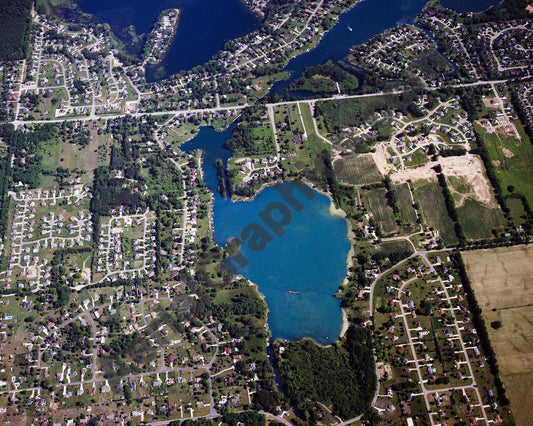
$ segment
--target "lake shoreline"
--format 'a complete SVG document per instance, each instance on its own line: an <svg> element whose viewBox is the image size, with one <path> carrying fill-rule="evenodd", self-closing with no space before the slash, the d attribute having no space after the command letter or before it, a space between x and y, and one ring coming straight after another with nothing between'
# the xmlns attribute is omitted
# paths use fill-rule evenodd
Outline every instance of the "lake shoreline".
<svg viewBox="0 0 533 426"><path fill-rule="evenodd" d="M168 15L170 10L171 11L175 12L177 15L174 22L172 22L172 29L169 41L167 41L162 51L155 56L158 59L154 62L150 62L150 58L154 53L152 52L143 59L143 63L145 67L157 68L164 60L176 35L177 29L179 24L181 11L177 8L172 8L170 9L166 9L161 12L156 21L149 32L143 50L146 49L146 44L151 41L150 38L156 30L158 26L164 19L164 17ZM143 52L143 56L145 56L147 52Z"/></svg>
<svg viewBox="0 0 533 426"><path fill-rule="evenodd" d="M231 198L231 202L251 202L263 191L269 187L284 183L293 182L304 184L322 195L326 196L329 200L330 203L328 209L329 213L332 217L336 217L344 219L347 227L346 236L347 239L350 243L350 248L346 260L346 273L338 289L346 287L349 281L349 272L354 264L353 258L355 250L354 249L353 240L355 236L352 225L348 219L346 219L346 212L341 208L336 207L332 198L329 193L319 188L311 182L306 180L290 180L288 181L280 179L273 182L267 182L257 189L252 196L241 198L235 201ZM350 325L347 309L341 306L341 312L342 316L341 329L336 341L338 341L343 338ZM316 342L312 337L306 337L303 339L311 339L315 344L326 347L331 344L325 345ZM333 294L336 298L337 292ZM286 339L279 338L282 340L288 340Z"/></svg>

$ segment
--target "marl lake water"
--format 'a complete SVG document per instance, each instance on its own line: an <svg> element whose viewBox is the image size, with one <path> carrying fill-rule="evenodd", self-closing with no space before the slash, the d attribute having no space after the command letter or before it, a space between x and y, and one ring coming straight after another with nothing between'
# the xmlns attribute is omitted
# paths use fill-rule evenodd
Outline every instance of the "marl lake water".
<svg viewBox="0 0 533 426"><path fill-rule="evenodd" d="M310 200L295 190L295 194L305 207L299 212L291 209L293 215L291 223L285 227L286 233L280 237L269 231L274 238L262 251L252 252L244 242L241 252L250 263L244 268L238 266L238 272L259 286L259 290L264 294L269 308L268 324L274 338L294 339L309 337L322 344L335 342L341 329L342 317L339 301L334 296L346 273L346 261L350 246L347 236L347 225L346 220L329 215L330 199L313 190L315 198ZM240 237L243 228L250 223L258 223L270 230L258 216L271 202L280 202L290 206L272 186L258 194L251 202L233 202L223 199L216 192L214 204L214 217L215 239L218 244L223 246L229 237ZM221 133L209 128L202 128L197 137L182 146L185 151L204 149L204 181L215 192L217 185L216 171L213 165L217 158L227 160L231 152L222 147L231 134L231 128Z"/></svg>

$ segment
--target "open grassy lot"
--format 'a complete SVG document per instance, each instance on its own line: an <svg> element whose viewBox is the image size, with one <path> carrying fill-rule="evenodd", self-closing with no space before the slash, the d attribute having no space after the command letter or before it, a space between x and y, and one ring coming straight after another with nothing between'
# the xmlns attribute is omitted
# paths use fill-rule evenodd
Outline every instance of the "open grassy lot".
<svg viewBox="0 0 533 426"><path fill-rule="evenodd" d="M291 129L293 132L297 132L303 135L304 131L303 123L300 117L300 111L298 108L298 104L292 104L287 106L287 109L289 117L289 121Z"/></svg>
<svg viewBox="0 0 533 426"><path fill-rule="evenodd" d="M308 139L309 144L315 144L319 143L320 145L324 144L322 140L318 137L314 129L313 116L308 103L299 103L299 110L301 113L301 117L303 121L303 124L307 133Z"/></svg>
<svg viewBox="0 0 533 426"><path fill-rule="evenodd" d="M395 109L408 104L408 100L404 99L400 101L398 95L389 95L387 96L382 96L354 99L344 99L319 102L315 105L316 111L316 116L322 116L324 119L324 123L329 133L335 133L342 129L362 124L368 116L369 116L375 111L382 110Z"/></svg>
<svg viewBox="0 0 533 426"><path fill-rule="evenodd" d="M505 226L506 222L503 213L500 208L490 208L474 200L467 198L463 206L457 209L459 219L464 229L467 238L472 240L485 239L493 237L492 231L493 229Z"/></svg>
<svg viewBox="0 0 533 426"><path fill-rule="evenodd" d="M415 167L419 165L427 163L429 160L428 155L424 152L422 148L420 148L416 150L406 158L405 157L404 163L406 167Z"/></svg>
<svg viewBox="0 0 533 426"><path fill-rule="evenodd" d="M85 184L91 184L93 176L91 172L101 165L108 164L111 140L107 135L98 135L96 131L91 131L90 143L85 146L69 143L64 143L58 140L51 141L44 144L39 148L39 153L42 157L42 165L44 170L53 174L58 166L72 170L84 171L81 181Z"/></svg>
<svg viewBox="0 0 533 426"><path fill-rule="evenodd" d="M502 377L517 425L533 424L533 401L529 393L533 376L533 287L531 279L533 275L533 246L517 246L509 248L502 248L467 252L462 255L479 304L483 311L492 344L497 357ZM501 321L503 327L495 329L489 325L495 321Z"/></svg>
<svg viewBox="0 0 533 426"><path fill-rule="evenodd" d="M382 182L383 177L376 165L374 160L371 154L362 154L360 155L355 155L345 156L335 161L334 166L335 173L342 182L355 185L364 185Z"/></svg>
<svg viewBox="0 0 533 426"><path fill-rule="evenodd" d="M384 234L386 235L398 232L399 228L396 222L393 210L389 205L385 195L387 191L383 188L378 188L376 189L363 191L363 198L366 209L373 214L374 218Z"/></svg>
<svg viewBox="0 0 533 426"><path fill-rule="evenodd" d="M392 253L403 252L408 252L412 253L412 247L407 241L403 240L397 240L393 241L389 241L383 242L379 245L379 250L383 255L387 256Z"/></svg>
<svg viewBox="0 0 533 426"><path fill-rule="evenodd" d="M497 133L489 133L476 123L475 126L485 143L490 157L496 169L498 178L500 181L504 196L510 194L508 187L514 187L514 191L525 196L530 204L533 205L533 147L525 134L520 141L513 137ZM520 125L516 125L520 130Z"/></svg>
<svg viewBox="0 0 533 426"><path fill-rule="evenodd" d="M288 106L284 105L275 107L274 112L275 119L278 138L281 146L282 152L293 152L297 155L293 157L289 156L282 160L282 164L285 170L289 173L299 173L306 169L316 168L317 170L322 171L324 166L321 154L324 150L331 150L331 146L318 137L314 129L312 113L307 104L303 103ZM293 130L299 134L305 131L307 138L297 145L293 141ZM290 125L282 123L293 123Z"/></svg>
<svg viewBox="0 0 533 426"><path fill-rule="evenodd" d="M515 226L522 226L526 219L527 215L522 202L519 198L508 197L505 201L506 206L510 209L510 214L512 221Z"/></svg>
<svg viewBox="0 0 533 426"><path fill-rule="evenodd" d="M425 223L430 227L438 230L445 245L447 246L457 243L457 236L456 236L453 223L447 212L441 188L436 182L430 182L419 187L414 191L414 195L420 206Z"/></svg>

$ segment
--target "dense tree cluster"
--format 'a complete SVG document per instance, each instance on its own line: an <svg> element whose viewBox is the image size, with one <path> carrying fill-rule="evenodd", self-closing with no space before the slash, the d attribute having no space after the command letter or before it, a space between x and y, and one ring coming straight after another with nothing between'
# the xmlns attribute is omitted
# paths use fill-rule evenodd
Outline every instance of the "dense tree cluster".
<svg viewBox="0 0 533 426"><path fill-rule="evenodd" d="M213 312L215 317L223 321L227 320L231 316L237 316L250 315L258 318L262 318L266 311L265 304L259 297L246 294L239 294L231 298L231 302L217 305L214 307Z"/></svg>
<svg viewBox="0 0 533 426"><path fill-rule="evenodd" d="M447 185L446 179L442 172L441 166L439 165L434 168L437 173L438 182L441 187L447 211L449 216L453 222L456 235L459 240L459 245L463 247L466 243L466 238L463 227L459 220L457 211L455 206L455 202L451 193Z"/></svg>
<svg viewBox="0 0 533 426"><path fill-rule="evenodd" d="M530 15L526 9L529 3L528 0L506 0L492 7L481 13L472 14L465 19L465 24L475 24L487 22L504 22L511 21L515 19L530 19Z"/></svg>
<svg viewBox="0 0 533 426"><path fill-rule="evenodd" d="M320 402L332 408L333 413L344 419L350 419L366 411L369 407L376 388L376 380L373 353L373 344L370 330L356 326L351 326L348 330L344 341L328 347L321 347L308 340L297 342L284 342L277 345L278 353L280 344L285 348L283 354L277 356L278 366L283 384L290 400L300 412L307 424L314 424L314 402Z"/></svg>
<svg viewBox="0 0 533 426"><path fill-rule="evenodd" d="M41 144L49 140L53 139L57 132L57 126L54 124L45 124L35 127L28 131L14 130L13 125L2 125L0 132L0 136L9 146L9 152L14 158L11 168L11 175L13 182L21 182L32 188L40 187L42 170L41 163L41 157L38 151Z"/></svg>
<svg viewBox="0 0 533 426"><path fill-rule="evenodd" d="M326 127L329 133L337 133L343 129L360 125L372 115L376 111L384 110L385 111L401 111L405 116L409 112L414 115L423 113L413 102L420 93L419 91L413 90L397 95L391 95L383 96L372 100L346 99L323 102L317 102L315 106L315 116L322 116Z"/></svg>
<svg viewBox="0 0 533 426"><path fill-rule="evenodd" d="M122 205L132 210L140 206L144 206L144 203L139 193L133 193L129 187L123 188L124 180L111 177L109 168L104 165L95 170L95 176L93 188L93 196L91 200L90 209L92 213L104 216L109 216L112 209Z"/></svg>
<svg viewBox="0 0 533 426"><path fill-rule="evenodd" d="M258 138L254 132L254 129L258 128L262 125L259 116L265 114L265 108L260 106L255 106L244 109L238 124L233 130L231 139L226 143L226 147L234 151L236 155L240 157L264 155L272 154L274 151L274 146L271 137L262 138Z"/></svg>
<svg viewBox="0 0 533 426"><path fill-rule="evenodd" d="M326 63L308 67L304 73L305 78L310 78L316 75L320 75L326 77L328 77L337 82L341 82L347 77L347 73L329 59Z"/></svg>
<svg viewBox="0 0 533 426"><path fill-rule="evenodd" d="M266 426L266 419L265 415L252 411L246 411L239 413L226 413L224 416L224 422L231 426L238 426L244 424L248 426Z"/></svg>
<svg viewBox="0 0 533 426"><path fill-rule="evenodd" d="M281 15L289 13L294 7L294 2L291 0L272 0L268 2L266 7L263 12L265 16L265 21L268 21L273 18L275 14Z"/></svg>
<svg viewBox="0 0 533 426"><path fill-rule="evenodd" d="M335 83L338 83L343 93L352 93L358 88L359 84L357 76L353 74L353 70L348 67L345 69L350 69L350 73L344 69L340 65L329 60L325 63L309 67L298 80L289 86L289 90L304 90L319 93L326 93L337 92L337 87Z"/></svg>
<svg viewBox="0 0 533 426"><path fill-rule="evenodd" d="M30 14L32 6L32 0L2 0L0 10L0 40L3 40L0 44L0 61L5 61L23 59L27 57L29 43L31 24L31 19Z"/></svg>
<svg viewBox="0 0 533 426"><path fill-rule="evenodd" d="M223 161L221 159L217 159L215 163L215 167L217 172L217 182L218 180L217 192L224 198L228 197L227 196L226 177Z"/></svg>

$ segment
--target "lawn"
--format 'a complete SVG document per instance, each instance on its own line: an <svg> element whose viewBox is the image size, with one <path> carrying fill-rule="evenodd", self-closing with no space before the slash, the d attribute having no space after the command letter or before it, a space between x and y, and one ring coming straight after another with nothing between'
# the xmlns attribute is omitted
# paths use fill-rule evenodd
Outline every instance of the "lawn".
<svg viewBox="0 0 533 426"><path fill-rule="evenodd" d="M415 167L419 165L424 164L428 162L428 157L421 147L418 149L413 152L413 153L406 157L404 157L404 162L405 166Z"/></svg>
<svg viewBox="0 0 533 426"><path fill-rule="evenodd" d="M289 153L294 152L297 156L285 158L282 162L284 169L289 173L296 173L315 168L319 170L324 168L320 155L325 150L330 150L331 146L318 137L314 129L312 114L307 104L302 103L300 104L278 106L274 108L274 114L278 139L283 153ZM301 143L295 144L293 140L293 131L299 133L303 133L304 128L308 138Z"/></svg>
<svg viewBox="0 0 533 426"><path fill-rule="evenodd" d="M334 162L334 169L337 176L342 182L355 185L364 185L378 183L382 181L383 177L376 164L371 154L362 154L358 155L353 155L342 157Z"/></svg>
<svg viewBox="0 0 533 426"><path fill-rule="evenodd" d="M479 304L483 310L483 314L496 355L504 384L511 403L511 408L518 425L533 424L533 401L529 394L530 384L533 377L533 308L533 286L530 279L533 274L533 246L515 246L513 247L474 251L464 253L463 258ZM495 329L489 325L495 321L501 321L503 327Z"/></svg>
<svg viewBox="0 0 533 426"><path fill-rule="evenodd" d="M403 252L407 252L412 253L412 247L407 241L403 240L399 240L395 241L388 241L380 243L381 253L387 256L392 253Z"/></svg>
<svg viewBox="0 0 533 426"><path fill-rule="evenodd" d="M298 108L298 104L292 104L287 107L289 117L289 121L291 129L293 132L297 132L301 134L305 133L304 132L304 126L300 117L300 111Z"/></svg>
<svg viewBox="0 0 533 426"><path fill-rule="evenodd" d="M301 103L299 105L303 121L303 125L304 125L307 132L308 137L308 141L311 146L315 146L319 145L319 151L316 152L321 152L324 148L324 143L317 135L314 129L313 118L309 105L306 103ZM329 145L327 145L327 149L330 149Z"/></svg>
<svg viewBox="0 0 533 426"><path fill-rule="evenodd" d="M420 206L426 225L434 229L438 230L445 246L456 244L458 240L454 229L454 225L447 212L441 188L437 182L430 182L419 187L414 191L414 195Z"/></svg>
<svg viewBox="0 0 533 426"><path fill-rule="evenodd" d="M384 234L386 235L396 233L400 230L397 224L393 210L388 203L385 195L387 191L383 188L378 188L376 189L363 191L363 196L364 204L368 212L372 213L374 218Z"/></svg>
<svg viewBox="0 0 533 426"><path fill-rule="evenodd" d="M514 225L518 227L523 225L527 216L524 206L521 200L517 198L508 197L505 201L505 205L509 208L510 212L511 219Z"/></svg>

